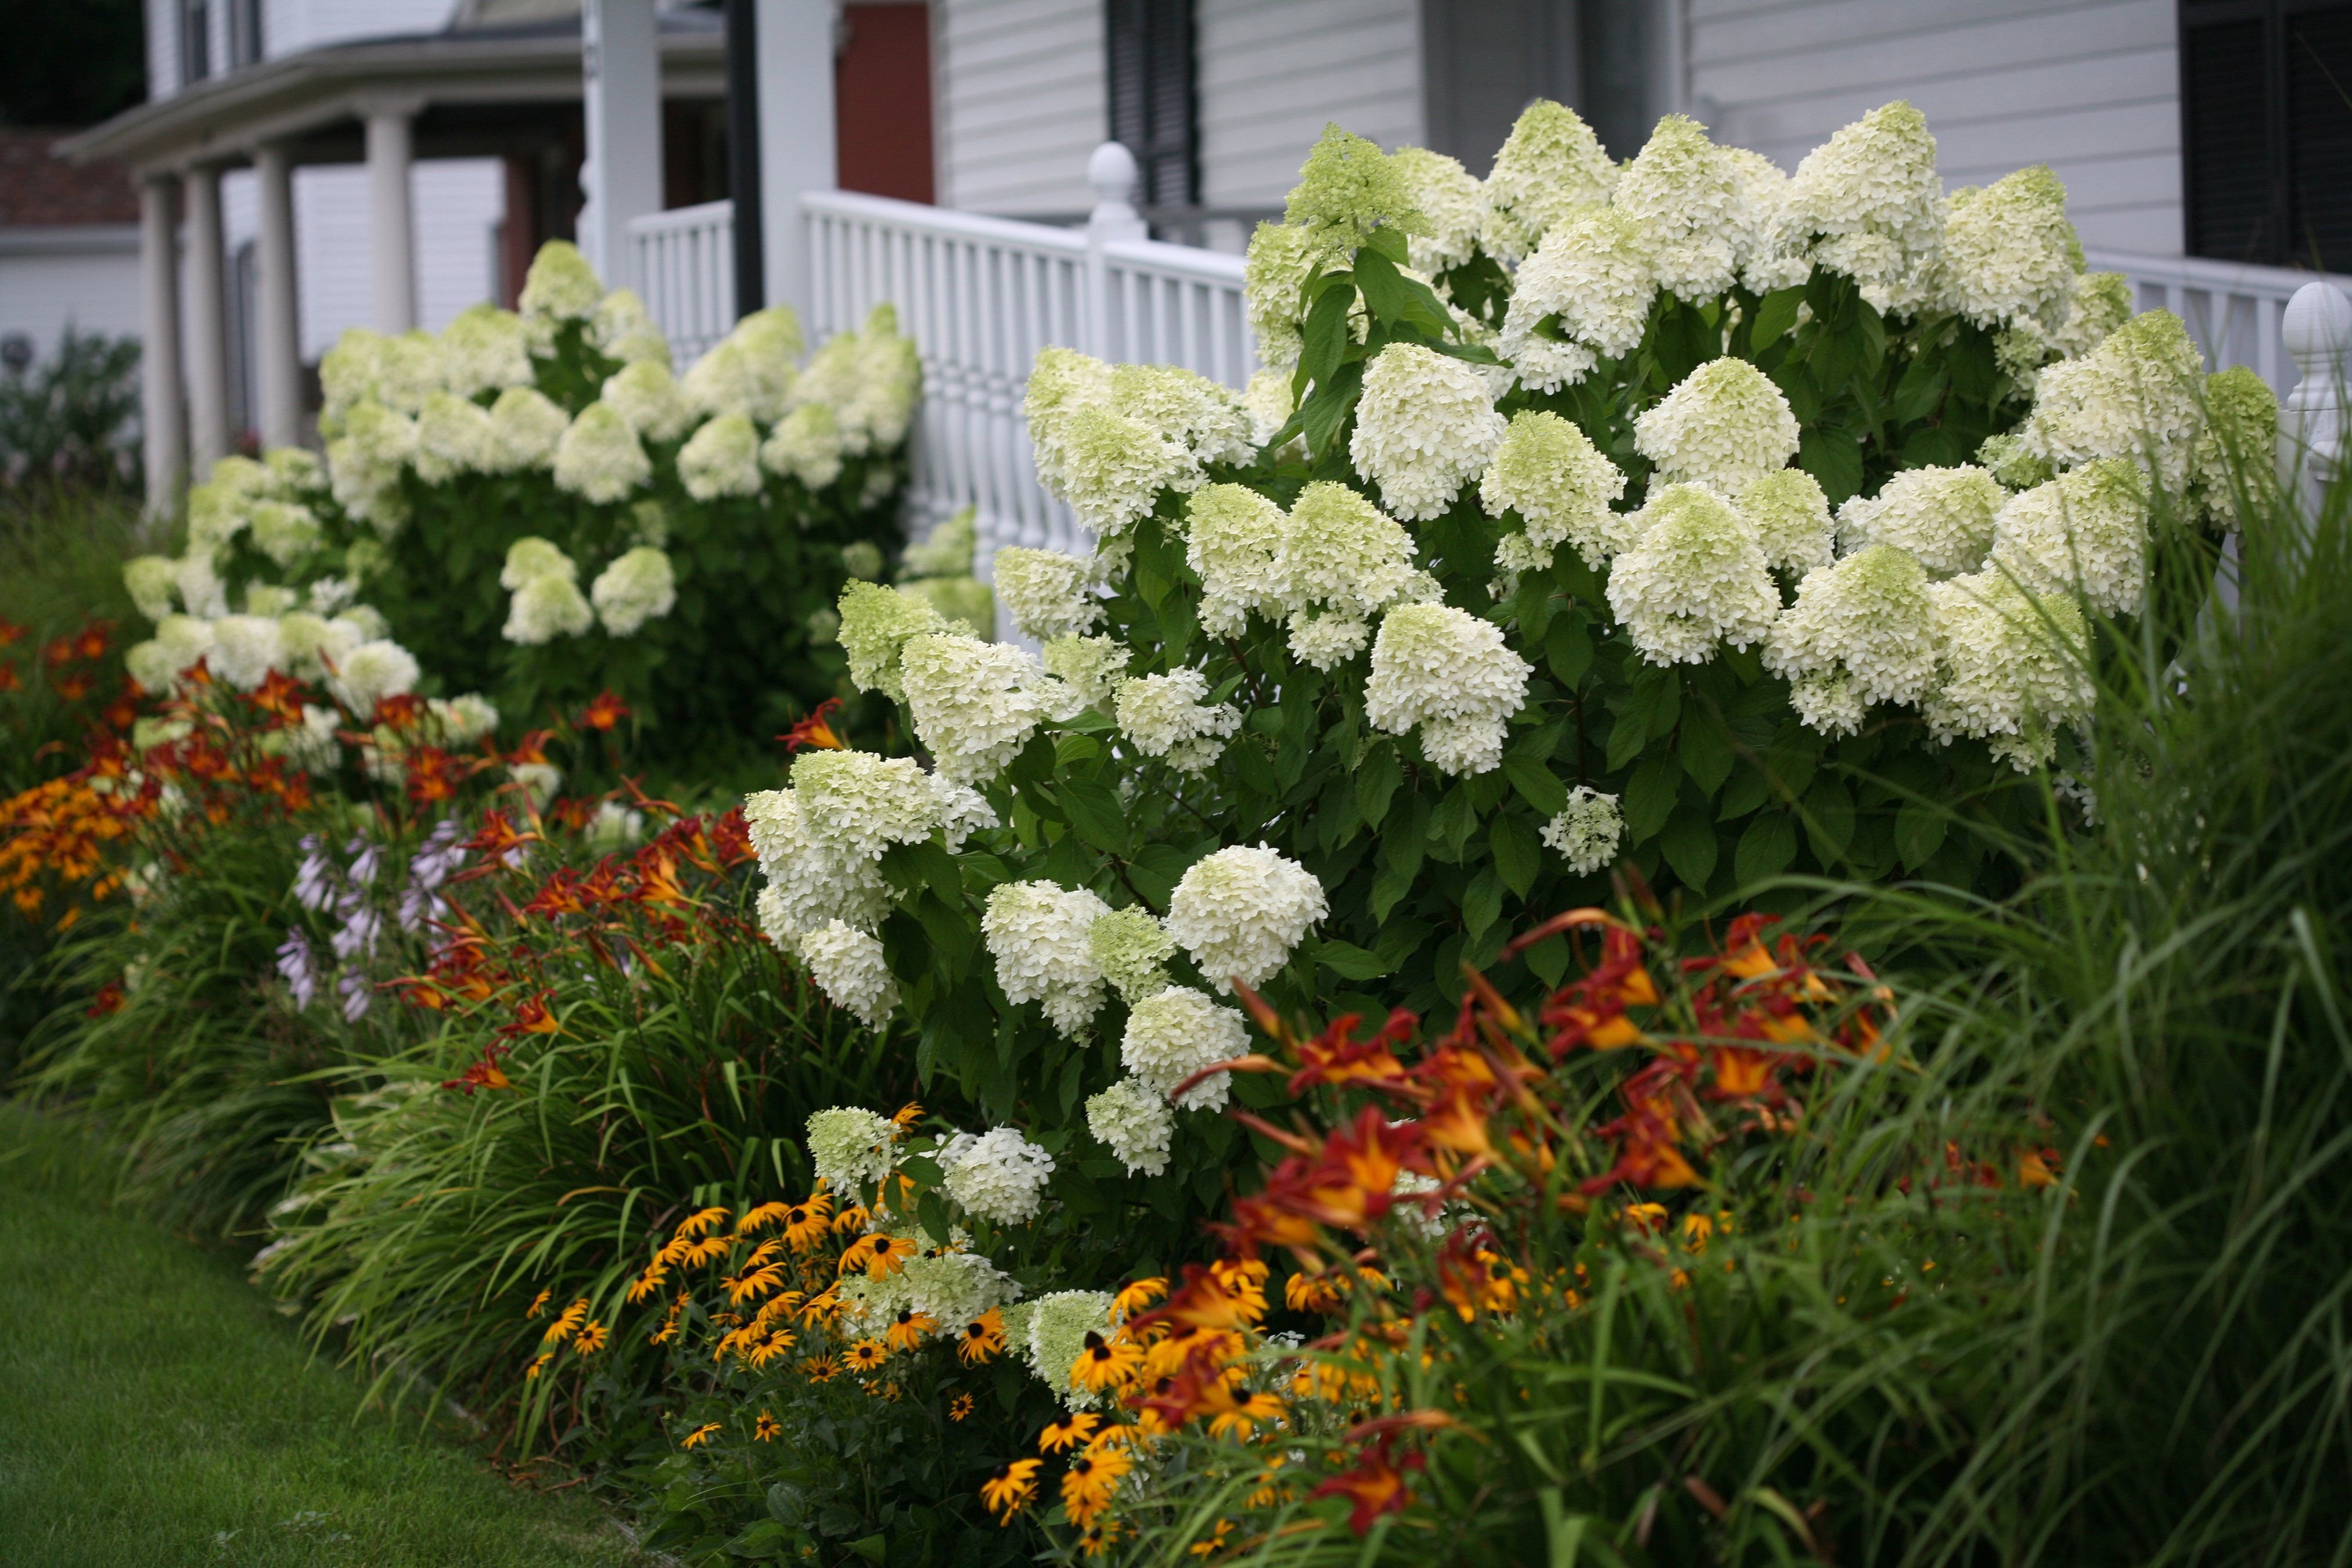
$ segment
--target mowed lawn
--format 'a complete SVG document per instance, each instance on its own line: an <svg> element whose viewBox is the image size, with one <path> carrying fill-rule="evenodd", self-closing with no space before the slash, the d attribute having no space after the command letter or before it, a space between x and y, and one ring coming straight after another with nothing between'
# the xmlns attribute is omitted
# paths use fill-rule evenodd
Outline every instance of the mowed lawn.
<svg viewBox="0 0 2352 1568"><path fill-rule="evenodd" d="M515 1489L448 1439L359 1411L359 1383L311 1352L228 1259L206 1253L129 1214L107 1210L86 1149L51 1121L0 1104L0 1563L14 1568L176 1568L180 1565L363 1565L367 1568L604 1568L638 1560L594 1505L575 1491L552 1496Z"/></svg>

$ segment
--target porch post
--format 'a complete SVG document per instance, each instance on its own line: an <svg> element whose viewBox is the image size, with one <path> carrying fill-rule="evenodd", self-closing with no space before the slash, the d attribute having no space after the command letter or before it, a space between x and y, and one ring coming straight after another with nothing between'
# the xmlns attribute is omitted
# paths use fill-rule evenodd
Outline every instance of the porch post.
<svg viewBox="0 0 2352 1568"><path fill-rule="evenodd" d="M757 34L755 0L725 0L727 94L727 143L736 309L739 318L761 309L766 302L761 207Z"/></svg>
<svg viewBox="0 0 2352 1568"><path fill-rule="evenodd" d="M191 458L194 475L208 475L212 465L230 451L223 230L219 170L216 166L196 165L183 177L187 210L187 365Z"/></svg>
<svg viewBox="0 0 2352 1568"><path fill-rule="evenodd" d="M803 191L835 189L838 181L835 109L835 42L836 9L833 0L756 0L761 201L765 289L767 303L792 305L814 336L820 326L813 296L808 237L800 195Z"/></svg>
<svg viewBox="0 0 2352 1568"><path fill-rule="evenodd" d="M413 154L412 120L417 106L400 104L372 107L365 116L365 151L371 201L371 273L373 325L387 335L405 332L415 325L413 195L411 186Z"/></svg>
<svg viewBox="0 0 2352 1568"><path fill-rule="evenodd" d="M164 515L173 509L187 464L182 363L177 229L173 208L175 180L157 175L140 184L143 306L142 384L143 436L143 467L147 510L152 515Z"/></svg>
<svg viewBox="0 0 2352 1568"><path fill-rule="evenodd" d="M259 437L266 447L290 447L300 442L301 384L290 153L283 142L270 142L257 148L255 158L258 184L257 370Z"/></svg>
<svg viewBox="0 0 2352 1568"><path fill-rule="evenodd" d="M582 175L587 203L580 218L581 247L609 287L640 287L633 273L628 237L630 221L663 209L662 109L658 35L653 0L584 0L582 9L583 87L586 158Z"/></svg>

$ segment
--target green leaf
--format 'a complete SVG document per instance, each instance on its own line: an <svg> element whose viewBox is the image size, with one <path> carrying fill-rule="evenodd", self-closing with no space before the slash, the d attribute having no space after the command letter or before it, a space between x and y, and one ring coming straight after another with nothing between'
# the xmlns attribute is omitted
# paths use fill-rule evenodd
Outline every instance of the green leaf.
<svg viewBox="0 0 2352 1568"><path fill-rule="evenodd" d="M1699 707L1685 719L1680 729L1678 751L1685 771L1711 800L1729 774L1734 760L1732 736L1714 712Z"/></svg>
<svg viewBox="0 0 2352 1568"><path fill-rule="evenodd" d="M943 1170L931 1156L921 1154L910 1154L899 1162L898 1169L927 1186L935 1188L944 1183Z"/></svg>
<svg viewBox="0 0 2352 1568"><path fill-rule="evenodd" d="M1358 768L1355 783L1358 809L1367 826L1377 828L1385 817L1391 798L1401 781L1401 772L1394 745L1383 740L1370 747Z"/></svg>
<svg viewBox="0 0 2352 1568"><path fill-rule="evenodd" d="M1592 662L1593 651L1591 640L1579 615L1564 615L1554 619L1544 639L1547 661L1554 675L1567 687L1573 688L1582 680Z"/></svg>
<svg viewBox="0 0 2352 1568"><path fill-rule="evenodd" d="M1800 285L1770 292L1759 301L1749 338L1749 346L1751 353L1774 343L1794 325L1805 296L1805 287Z"/></svg>
<svg viewBox="0 0 2352 1568"><path fill-rule="evenodd" d="M1897 852L1906 868L1916 871L1934 857L1944 842L1949 824L1946 811L1932 804L1911 800L1898 808L1895 826L1895 840Z"/></svg>
<svg viewBox="0 0 2352 1568"><path fill-rule="evenodd" d="M1062 778L1055 794L1080 836L1093 847L1108 854L1125 856L1129 837L1123 806L1110 785L1091 774L1078 774Z"/></svg>
<svg viewBox="0 0 2352 1568"><path fill-rule="evenodd" d="M1368 246L1357 255L1356 279L1367 307L1383 325L1412 327L1433 334L1443 334L1452 322L1428 288L1402 276L1390 258Z"/></svg>
<svg viewBox="0 0 2352 1568"><path fill-rule="evenodd" d="M1776 736L1765 753L1765 764L1772 781L1790 801L1802 797L1814 777L1823 742L1819 734L1792 721Z"/></svg>
<svg viewBox="0 0 2352 1568"><path fill-rule="evenodd" d="M1173 889L1192 862L1185 852L1172 844L1155 842L1141 847L1128 866L1128 878L1149 902L1164 911Z"/></svg>
<svg viewBox="0 0 2352 1568"><path fill-rule="evenodd" d="M1797 848L1796 826L1793 814L1784 808L1759 814L1741 836L1735 853L1734 869L1737 880L1743 887L1750 887L1786 869L1794 860Z"/></svg>
<svg viewBox="0 0 2352 1568"><path fill-rule="evenodd" d="M877 1533L847 1543L847 1549L868 1561L878 1564L887 1562L887 1541L885 1535Z"/></svg>
<svg viewBox="0 0 2352 1568"><path fill-rule="evenodd" d="M1500 917L1503 886L1494 868L1489 868L1478 873L1465 894L1462 905L1462 914L1465 929L1474 941L1493 926Z"/></svg>
<svg viewBox="0 0 2352 1568"><path fill-rule="evenodd" d="M1505 757L1502 769L1511 784L1534 810L1547 818L1556 816L1566 805L1568 790L1536 756L1515 752Z"/></svg>
<svg viewBox="0 0 2352 1568"><path fill-rule="evenodd" d="M1717 836L1708 810L1688 802L1677 806L1659 841L1664 858L1684 883L1694 890L1704 890L1718 858Z"/></svg>
<svg viewBox="0 0 2352 1568"><path fill-rule="evenodd" d="M1628 708L1640 715L1646 733L1652 738L1669 735L1678 722L1681 708L1682 679L1674 668L1648 668L1635 679Z"/></svg>
<svg viewBox="0 0 2352 1568"><path fill-rule="evenodd" d="M1637 714L1619 713L1611 731L1605 754L1607 771L1613 773L1627 765L1641 752L1649 739L1645 722Z"/></svg>
<svg viewBox="0 0 2352 1568"><path fill-rule="evenodd" d="M1683 769L1675 755L1662 752L1644 761L1626 785L1624 815L1630 837L1635 843L1644 842L1658 833L1674 809L1678 795Z"/></svg>
<svg viewBox="0 0 2352 1568"><path fill-rule="evenodd" d="M1844 785L1832 777L1819 778L1804 796L1808 834L1817 858L1827 868L1838 864L1853 837L1854 816L1853 802Z"/></svg>
<svg viewBox="0 0 2352 1568"><path fill-rule="evenodd" d="M1541 868L1541 848L1538 830L1531 822L1513 812L1498 812L1488 835L1496 870L1512 892L1524 900Z"/></svg>
<svg viewBox="0 0 2352 1568"><path fill-rule="evenodd" d="M1832 510L1861 490L1864 472L1860 444L1853 433L1840 426L1814 426L1803 430L1797 464L1819 482Z"/></svg>
<svg viewBox="0 0 2352 1568"><path fill-rule="evenodd" d="M1394 966L1374 952L1344 942L1325 941L1316 950L1316 963L1348 980L1362 981L1379 978L1393 973Z"/></svg>
<svg viewBox="0 0 2352 1568"><path fill-rule="evenodd" d="M952 1227L946 1205L936 1191L925 1190L919 1197L917 1205L919 1224L935 1244L944 1246L950 1238Z"/></svg>
<svg viewBox="0 0 2352 1568"><path fill-rule="evenodd" d="M1299 412L1300 427L1311 452L1320 456L1328 450L1338 432L1352 412L1362 390L1363 363L1358 360L1339 367L1328 382L1320 382Z"/></svg>
<svg viewBox="0 0 2352 1568"><path fill-rule="evenodd" d="M1350 342L1349 320L1355 298L1350 280L1326 275L1322 292L1315 300L1303 325L1300 372L1319 387L1327 387L1341 363Z"/></svg>

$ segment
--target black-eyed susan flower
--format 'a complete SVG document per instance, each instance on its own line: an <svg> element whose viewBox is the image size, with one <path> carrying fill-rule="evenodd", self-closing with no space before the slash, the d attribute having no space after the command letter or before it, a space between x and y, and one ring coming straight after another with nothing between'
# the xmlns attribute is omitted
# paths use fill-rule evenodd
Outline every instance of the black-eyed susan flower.
<svg viewBox="0 0 2352 1568"><path fill-rule="evenodd" d="M656 1259L632 1285L627 1293L627 1300L632 1304L638 1303L665 1288L667 1277L665 1266Z"/></svg>
<svg viewBox="0 0 2352 1568"><path fill-rule="evenodd" d="M1035 1493L1035 1478L1044 1462L1035 1458L1020 1458L998 1468L983 1484L981 1492L984 1506L992 1513L1002 1515L1001 1522L1009 1525L1013 1518L1032 1501Z"/></svg>
<svg viewBox="0 0 2352 1568"><path fill-rule="evenodd" d="M700 1210L680 1221L673 1234L677 1237L706 1237L725 1225L732 1212L723 1206L713 1205Z"/></svg>
<svg viewBox="0 0 2352 1568"><path fill-rule="evenodd" d="M1122 1284L1115 1294L1112 1313L1114 1321L1124 1321L1166 1296L1168 1291L1168 1282L1164 1278L1152 1277L1129 1280Z"/></svg>
<svg viewBox="0 0 2352 1568"><path fill-rule="evenodd" d="M766 1409L761 1409L757 1416L754 1431L754 1439L761 1442L772 1442L782 1434L782 1426Z"/></svg>
<svg viewBox="0 0 2352 1568"><path fill-rule="evenodd" d="M574 1349L582 1354L593 1354L602 1351L609 1341L609 1330L600 1322L592 1319L585 1322L577 1332L572 1342Z"/></svg>
<svg viewBox="0 0 2352 1568"><path fill-rule="evenodd" d="M829 1227L832 1200L821 1190L803 1203L793 1205L785 1211L782 1220L784 1240L797 1251L811 1251L822 1242Z"/></svg>
<svg viewBox="0 0 2352 1568"><path fill-rule="evenodd" d="M1119 1540L1122 1532L1117 1521L1103 1520L1089 1525L1080 1533L1079 1543L1083 1555L1089 1558L1100 1556Z"/></svg>
<svg viewBox="0 0 2352 1568"><path fill-rule="evenodd" d="M543 1289L532 1300L524 1315L527 1320L535 1319L545 1310L551 1297L551 1289Z"/></svg>
<svg viewBox="0 0 2352 1568"><path fill-rule="evenodd" d="M700 1426L688 1433L681 1441L681 1448L689 1449L707 1444L721 1428L722 1423L711 1422Z"/></svg>
<svg viewBox="0 0 2352 1568"><path fill-rule="evenodd" d="M967 1323L958 1336L957 1352L965 1365L983 1365L1004 1350L1005 1344L1001 1310L996 1308L991 1308L980 1317Z"/></svg>
<svg viewBox="0 0 2352 1568"><path fill-rule="evenodd" d="M747 1211L737 1220L734 1229L737 1237L749 1237L762 1229L783 1221L791 1207L779 1200L758 1205Z"/></svg>
<svg viewBox="0 0 2352 1568"><path fill-rule="evenodd" d="M969 1392L960 1394L950 1403L949 1415L951 1420L959 1423L966 1419L972 1412L974 1405L973 1396Z"/></svg>
<svg viewBox="0 0 2352 1568"><path fill-rule="evenodd" d="M837 1376L840 1370L838 1362L832 1355L818 1355L803 1359L800 1365L802 1374L813 1383L826 1383Z"/></svg>
<svg viewBox="0 0 2352 1568"><path fill-rule="evenodd" d="M1061 1490L1064 1509L1071 1521L1083 1529L1092 1526L1107 1509L1120 1479L1132 1468L1132 1457L1118 1449L1087 1450L1076 1455L1062 1477Z"/></svg>
<svg viewBox="0 0 2352 1568"><path fill-rule="evenodd" d="M1041 1431L1038 1442L1039 1451L1046 1453L1057 1452L1086 1443L1100 1426L1102 1418L1095 1414L1080 1412L1050 1424Z"/></svg>
<svg viewBox="0 0 2352 1568"><path fill-rule="evenodd" d="M1187 1554L1197 1557L1210 1557L1222 1551L1234 1528L1233 1521L1221 1519L1217 1521L1210 1537L1189 1546Z"/></svg>
<svg viewBox="0 0 2352 1568"><path fill-rule="evenodd" d="M530 1363L526 1373L527 1380L536 1380L552 1358L554 1352L548 1352L538 1354Z"/></svg>
<svg viewBox="0 0 2352 1568"><path fill-rule="evenodd" d="M1336 1273L1309 1274L1295 1273L1286 1280L1284 1293L1286 1306L1294 1310L1328 1314L1339 1311L1348 1286L1347 1276Z"/></svg>
<svg viewBox="0 0 2352 1568"><path fill-rule="evenodd" d="M915 1351L924 1340L936 1332L939 1327L937 1320L927 1314L903 1309L885 1331L888 1349L897 1352Z"/></svg>
<svg viewBox="0 0 2352 1568"><path fill-rule="evenodd" d="M552 1321L543 1334L542 1342L549 1344L569 1340L587 1319L589 1303L585 1298L575 1300Z"/></svg>
<svg viewBox="0 0 2352 1568"><path fill-rule="evenodd" d="M857 1342L845 1353L844 1359L848 1370L858 1373L869 1373L880 1368L887 1358L887 1351L881 1341L869 1338Z"/></svg>
<svg viewBox="0 0 2352 1568"><path fill-rule="evenodd" d="M1085 1335L1084 1347L1072 1363L1067 1378L1073 1386L1091 1392L1125 1387L1139 1376L1144 1359L1143 1349L1122 1337L1107 1338L1091 1331Z"/></svg>

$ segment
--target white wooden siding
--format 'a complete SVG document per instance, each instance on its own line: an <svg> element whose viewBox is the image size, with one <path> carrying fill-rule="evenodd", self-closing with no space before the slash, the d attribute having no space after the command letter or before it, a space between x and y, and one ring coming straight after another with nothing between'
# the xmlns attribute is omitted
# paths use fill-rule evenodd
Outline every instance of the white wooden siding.
<svg viewBox="0 0 2352 1568"><path fill-rule="evenodd" d="M51 228L37 231L39 244L26 230L0 231L0 337L21 332L29 337L43 360L55 353L66 328L111 337L140 337L143 307L136 226L75 226L73 229Z"/></svg>
<svg viewBox="0 0 2352 1568"><path fill-rule="evenodd" d="M144 0L144 18L147 47L146 54L150 100L170 97L182 85L178 31L176 26L176 0Z"/></svg>
<svg viewBox="0 0 2352 1568"><path fill-rule="evenodd" d="M936 27L939 136L939 204L998 215L1085 213L1094 202L1083 177L1087 156L1108 133L1101 0L940 0Z"/></svg>
<svg viewBox="0 0 2352 1568"><path fill-rule="evenodd" d="M1278 206L1293 185L1306 154L1328 121L1391 148L1426 137L1417 0L1198 0L1196 58L1203 203L1214 206Z"/></svg>
<svg viewBox="0 0 2352 1568"><path fill-rule="evenodd" d="M267 57L273 58L301 50L359 39L435 32L446 26L456 11L456 0L264 0L263 42Z"/></svg>
<svg viewBox="0 0 2352 1568"><path fill-rule="evenodd" d="M2179 254L2182 219L2176 7L2169 0L1685 0L1686 89L1690 109L1720 140L1759 149L1788 169L1839 127L1889 99L1906 98L1928 116L1948 189L1987 183L2027 163L2047 163L2069 188L2069 208L2086 247L2148 254Z"/></svg>

